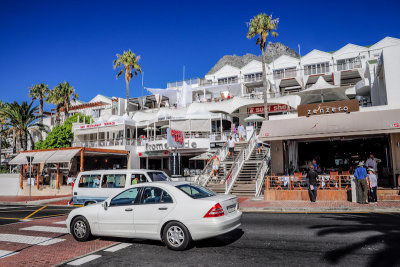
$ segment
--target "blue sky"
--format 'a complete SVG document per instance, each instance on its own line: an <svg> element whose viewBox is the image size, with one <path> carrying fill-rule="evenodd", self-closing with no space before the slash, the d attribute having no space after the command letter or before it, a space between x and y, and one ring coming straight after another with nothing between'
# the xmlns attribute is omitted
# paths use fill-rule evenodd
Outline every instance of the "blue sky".
<svg viewBox="0 0 400 267"><path fill-rule="evenodd" d="M123 78L116 80L112 64L116 54L131 49L141 57L140 63L144 72L144 84L148 87L166 88L166 82L181 80L183 64L186 70L185 78L203 77L222 56L228 54L242 55L248 53L261 54L253 39L248 41L246 23L252 16L264 12L280 18L277 40L296 50L299 43L303 55L315 48L326 51L336 50L348 43L363 45L370 45L387 36L400 38L400 1L264 1L260 0L234 1L91 1L16 1L0 0L0 99L7 102L28 100L28 87L41 82L48 84L52 88L62 81L69 81L76 89L82 100L87 101L99 93L109 96L125 97L125 84ZM131 95L141 95L141 77L137 76L131 83Z"/></svg>

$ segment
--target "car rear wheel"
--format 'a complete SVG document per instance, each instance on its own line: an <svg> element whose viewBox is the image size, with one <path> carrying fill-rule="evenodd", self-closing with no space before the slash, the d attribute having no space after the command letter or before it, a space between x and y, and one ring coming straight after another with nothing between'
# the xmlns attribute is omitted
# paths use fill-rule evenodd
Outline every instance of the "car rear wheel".
<svg viewBox="0 0 400 267"><path fill-rule="evenodd" d="M191 242L191 238L190 234L188 230L182 223L176 222L169 222L164 229L163 234L163 240L169 249L178 251L185 250L190 243Z"/></svg>
<svg viewBox="0 0 400 267"><path fill-rule="evenodd" d="M91 235L90 226L86 218L82 216L77 216L73 221L71 225L71 232L75 240L82 242L87 241L90 237Z"/></svg>

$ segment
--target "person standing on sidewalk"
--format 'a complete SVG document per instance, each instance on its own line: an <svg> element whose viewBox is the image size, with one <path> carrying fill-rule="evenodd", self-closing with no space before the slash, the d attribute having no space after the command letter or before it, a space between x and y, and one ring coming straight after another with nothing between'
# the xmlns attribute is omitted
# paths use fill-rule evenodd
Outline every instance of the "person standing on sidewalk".
<svg viewBox="0 0 400 267"><path fill-rule="evenodd" d="M368 188L367 182L366 177L367 179L367 174L366 169L362 166L364 166L364 163L362 161L358 164L358 168L355 170L354 175L354 176L357 180L357 187L358 203L363 204L367 204Z"/></svg>
<svg viewBox="0 0 400 267"><path fill-rule="evenodd" d="M317 194L317 179L318 175L316 171L315 170L313 165L312 164L309 168L309 172L308 172L306 177L308 184L309 194L311 203L312 202L316 202Z"/></svg>
<svg viewBox="0 0 400 267"><path fill-rule="evenodd" d="M370 168L368 170L368 182L370 190L371 197L371 201L372 203L376 203L377 201L377 177L375 174L375 173L374 169Z"/></svg>

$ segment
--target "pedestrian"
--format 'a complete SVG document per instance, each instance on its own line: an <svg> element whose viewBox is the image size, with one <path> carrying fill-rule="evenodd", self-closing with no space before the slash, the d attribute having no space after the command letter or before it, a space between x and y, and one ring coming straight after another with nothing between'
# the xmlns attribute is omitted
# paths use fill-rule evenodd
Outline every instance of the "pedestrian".
<svg viewBox="0 0 400 267"><path fill-rule="evenodd" d="M374 203L378 202L377 201L377 177L375 174L375 173L374 169L370 168L368 170L368 176L367 181L369 186L371 198L371 202Z"/></svg>
<svg viewBox="0 0 400 267"><path fill-rule="evenodd" d="M234 150L236 143L235 145L235 141L232 137L231 135L228 141L228 146L229 150L228 155L230 156L234 156Z"/></svg>
<svg viewBox="0 0 400 267"><path fill-rule="evenodd" d="M364 162L360 161L362 162L359 162L358 167L355 171L354 173L354 177L356 178L357 183L357 187L358 203L363 204L367 204L367 199L368 189L367 182L366 177L367 179L367 174L366 169L362 166L364 166Z"/></svg>
<svg viewBox="0 0 400 267"><path fill-rule="evenodd" d="M317 179L318 175L313 165L309 165L309 170L306 177L307 180L309 193L311 203L312 202L316 202L317 194Z"/></svg>
<svg viewBox="0 0 400 267"><path fill-rule="evenodd" d="M235 141L237 137L237 131L235 125L236 124L233 124L232 129L233 134Z"/></svg>
<svg viewBox="0 0 400 267"><path fill-rule="evenodd" d="M259 135L256 135L257 150L258 150L257 154L261 154L262 152L261 153L262 149L262 143L259 137Z"/></svg>
<svg viewBox="0 0 400 267"><path fill-rule="evenodd" d="M209 161L209 162L212 161L212 171L213 169L212 173L213 177L216 177L218 173L218 171L220 164L220 160L217 155L214 155Z"/></svg>
<svg viewBox="0 0 400 267"><path fill-rule="evenodd" d="M239 136L239 140L242 141L244 141L245 137L245 131L244 126L240 123L238 127Z"/></svg>
<svg viewBox="0 0 400 267"><path fill-rule="evenodd" d="M378 168L377 167L378 163L382 162L381 161L381 160L374 157L373 153L370 153L370 157L367 160L365 164L368 169L370 169L370 168L374 170L374 174L377 175Z"/></svg>

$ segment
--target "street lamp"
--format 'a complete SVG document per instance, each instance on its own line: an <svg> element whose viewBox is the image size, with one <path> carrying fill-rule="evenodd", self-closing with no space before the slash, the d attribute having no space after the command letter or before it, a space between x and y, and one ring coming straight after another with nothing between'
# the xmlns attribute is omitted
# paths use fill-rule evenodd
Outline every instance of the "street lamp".
<svg viewBox="0 0 400 267"><path fill-rule="evenodd" d="M31 201L31 181L32 183L31 178L32 164L34 157L32 156L26 156L28 162L29 170L29 179L28 177L29 185L29 201Z"/></svg>

